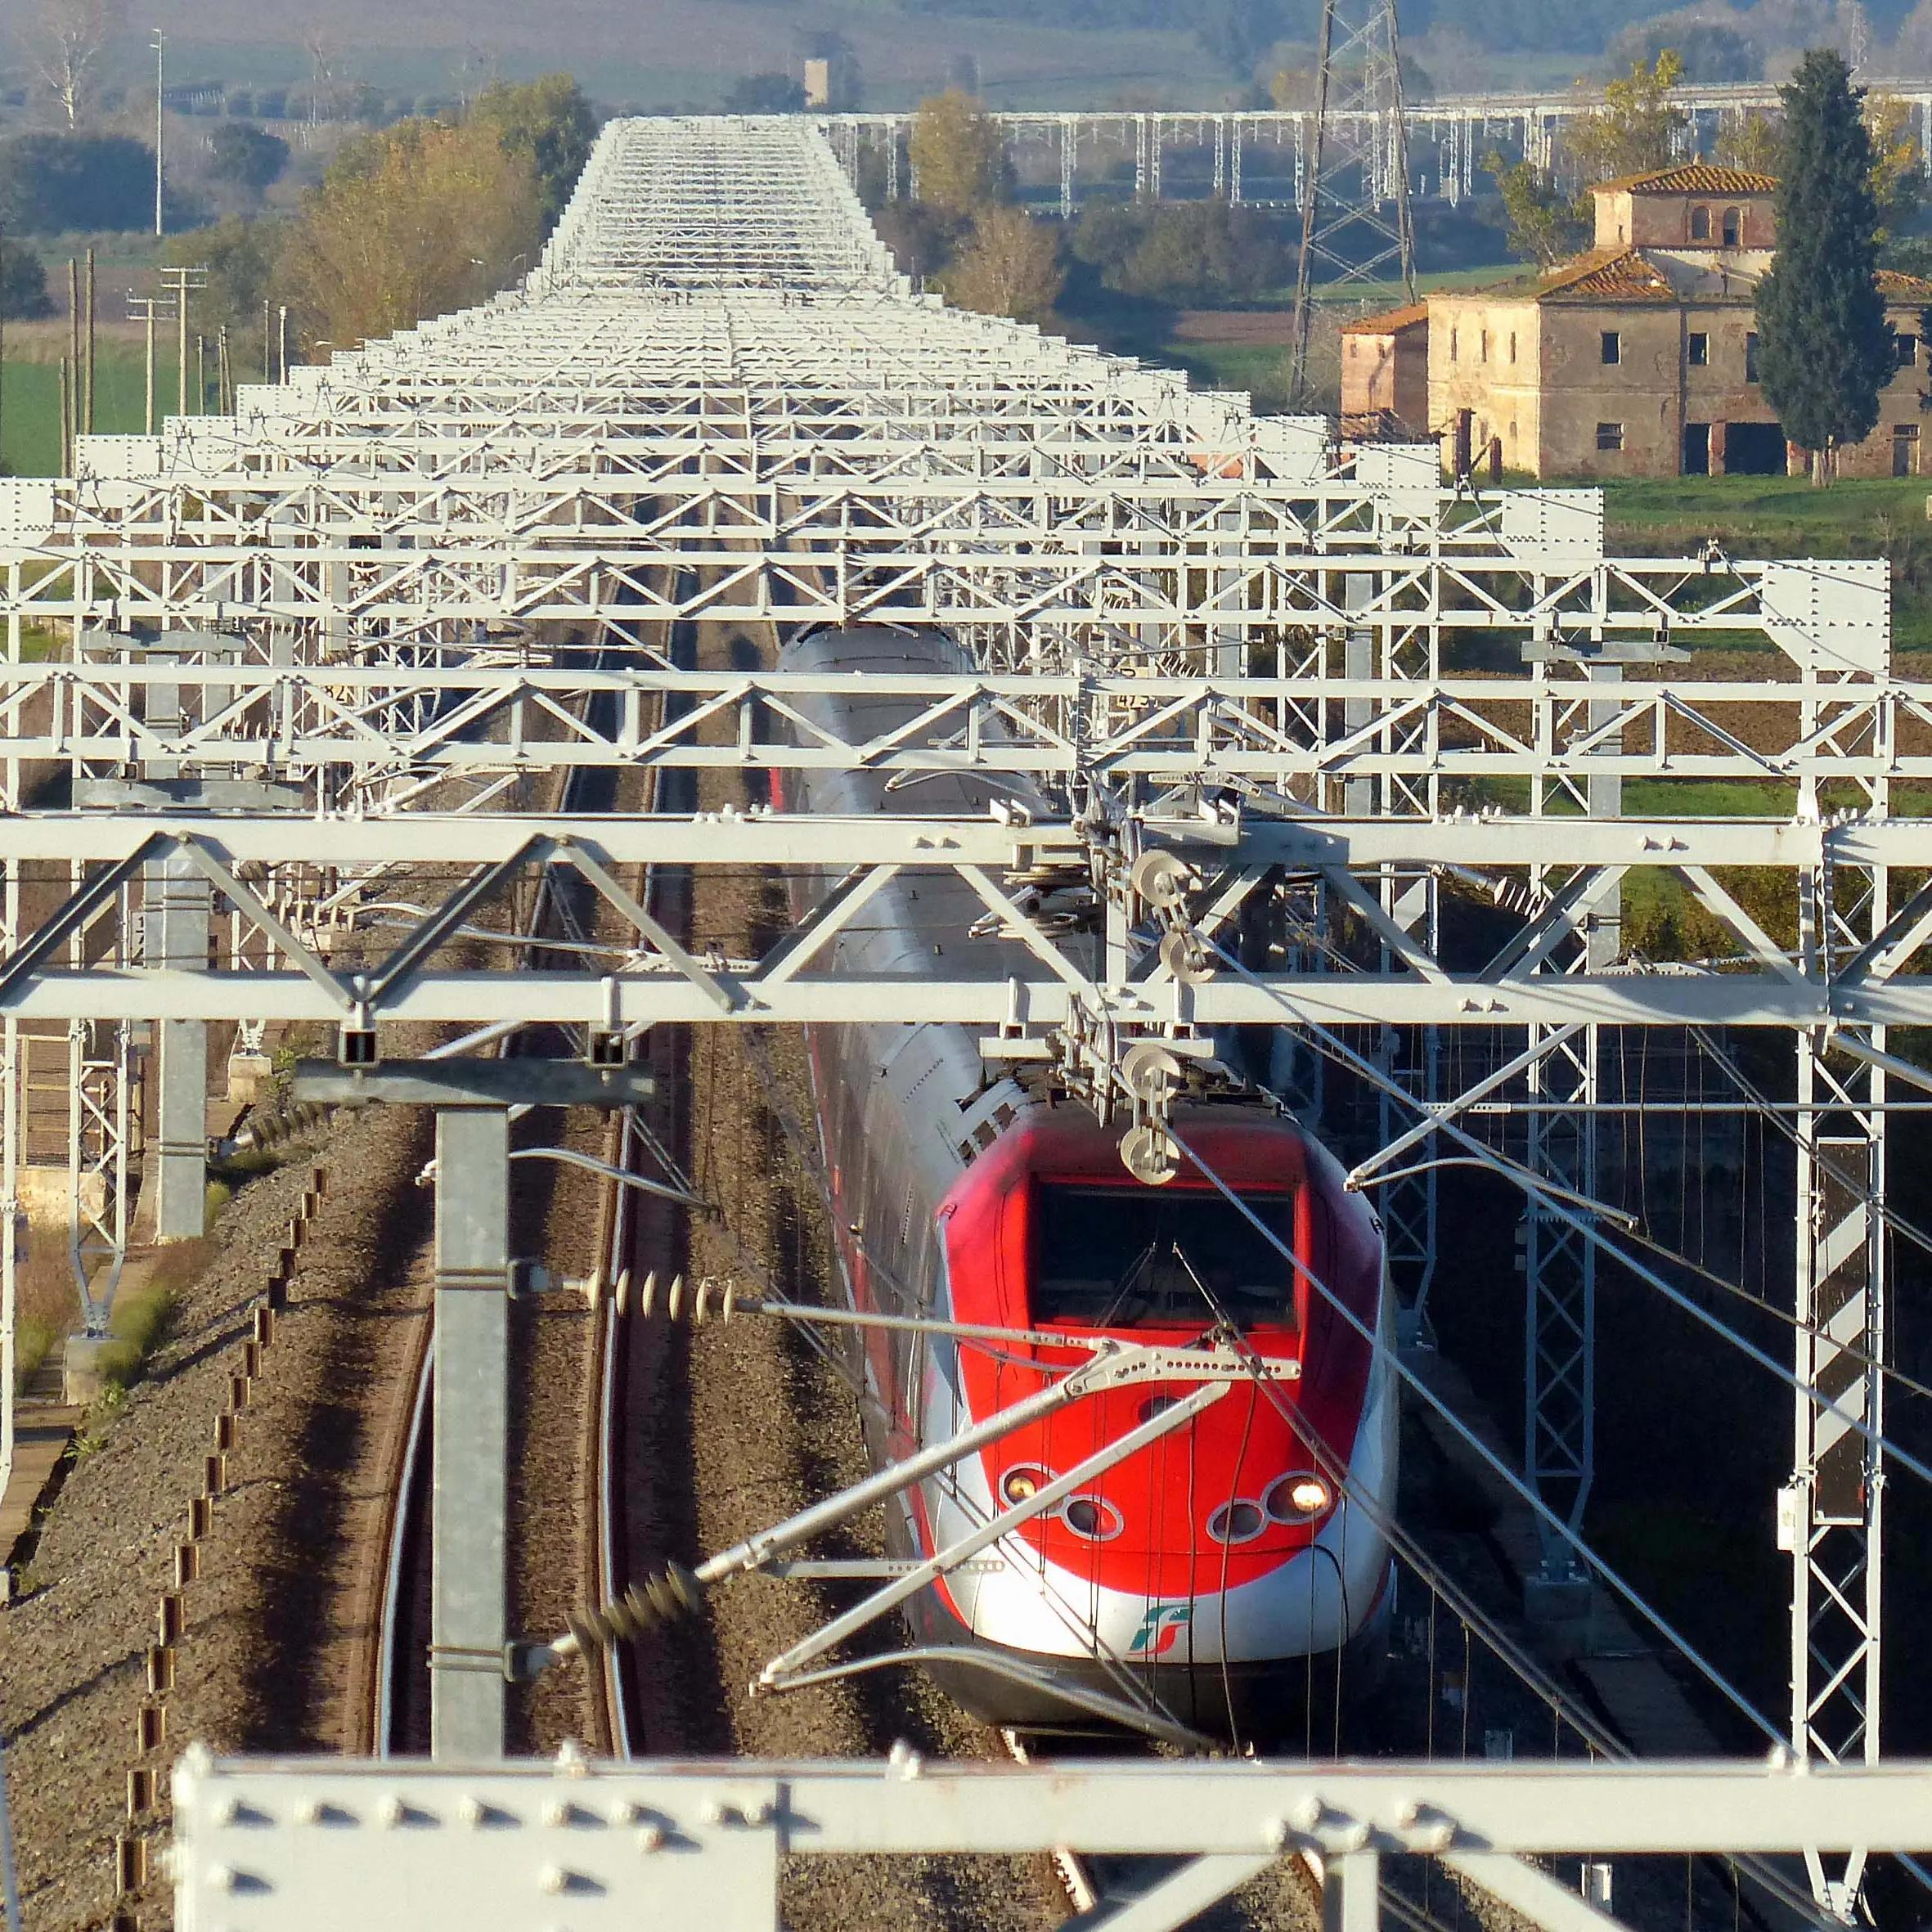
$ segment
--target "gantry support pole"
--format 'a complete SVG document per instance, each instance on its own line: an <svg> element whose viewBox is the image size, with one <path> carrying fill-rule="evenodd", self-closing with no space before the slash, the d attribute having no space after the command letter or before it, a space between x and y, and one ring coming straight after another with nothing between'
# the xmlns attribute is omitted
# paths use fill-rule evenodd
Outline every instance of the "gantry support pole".
<svg viewBox="0 0 1932 1932"><path fill-rule="evenodd" d="M209 1027L205 1021L174 1019L160 1025L156 1089L155 1143L149 1170L155 1182L154 1237L161 1242L200 1238L205 1231ZM213 896L209 881L186 854L177 852L148 869L144 956L148 967L199 973L207 971Z"/></svg>
<svg viewBox="0 0 1932 1932"><path fill-rule="evenodd" d="M431 1754L439 1759L489 1760L503 1755L505 1693L509 1286L508 1108L493 1106L438 1108L436 1139L431 1688Z"/></svg>
<svg viewBox="0 0 1932 1932"><path fill-rule="evenodd" d="M1588 1575L1579 1556L1578 1542L1593 1482L1597 1247L1575 1224L1532 1196L1525 1211L1525 1471L1529 1485L1561 1520L1561 1529L1539 1520L1540 1564L1528 1588L1528 1608L1535 1615L1570 1620L1588 1609ZM1529 1167L1571 1193L1595 1199L1598 1188L1599 1029L1593 1023L1538 1054L1530 1067L1525 1151ZM1614 965L1621 951L1619 888L1614 885L1570 910L1576 939L1550 961L1549 969L1600 973ZM1585 780L1583 802L1592 819L1621 816L1621 779L1605 774ZM1592 683L1620 684L1621 664L1593 662L1588 673ZM1615 701L1589 708L1592 727L1601 730L1617 716ZM1534 877L1545 905L1552 892L1548 870L1538 867ZM1552 1029L1531 1027L1530 1047L1544 1046ZM1538 811L1551 802L1538 786Z"/></svg>
<svg viewBox="0 0 1932 1932"><path fill-rule="evenodd" d="M446 1062L300 1063L294 1072L295 1098L333 1105L429 1105L436 1110L432 1487L431 1755L445 1760L492 1760L503 1756L507 1663L508 1309L513 1273L508 1220L510 1106L636 1107L652 1097L649 1073L627 1063L453 1058Z"/></svg>
<svg viewBox="0 0 1932 1932"><path fill-rule="evenodd" d="M142 1203L140 1218L159 1242L197 1238L205 1232L207 1098L209 1028L205 1020L170 1019L159 1025L153 1145L147 1169L155 1198ZM213 891L206 875L185 851L177 849L145 869L142 955L146 968L200 973L207 972L213 914ZM157 682L148 688L146 716L156 724L180 729L186 717L182 686ZM146 780L178 786L190 802L200 801L200 780L182 779L181 764L172 759L149 759L142 766ZM210 640L175 632L162 641L178 641L178 651L153 650L148 661L157 665L192 662ZM200 703L218 699L216 691L196 690Z"/></svg>
<svg viewBox="0 0 1932 1932"><path fill-rule="evenodd" d="M1826 1036L1807 1031L1799 1037L1795 1368L1800 1379L1833 1399L1834 1408L1796 1396L1795 1469L1778 1507L1779 1546L1792 1558L1790 1647L1792 1746L1799 1759L1834 1764L1878 1761L1880 1744L1884 1471L1877 1449L1851 1425L1861 1421L1878 1437L1884 1428L1882 1362L1888 1349L1888 1247L1877 1207L1886 1198L1885 1073L1876 1066L1828 1058ZM1815 1897L1844 1921L1854 1917L1867 1853L1853 1846L1840 1868L1815 1848L1805 1855ZM1858 1029L1857 1040L1882 1054L1886 1029ZM1882 910L1882 871L1874 896Z"/></svg>

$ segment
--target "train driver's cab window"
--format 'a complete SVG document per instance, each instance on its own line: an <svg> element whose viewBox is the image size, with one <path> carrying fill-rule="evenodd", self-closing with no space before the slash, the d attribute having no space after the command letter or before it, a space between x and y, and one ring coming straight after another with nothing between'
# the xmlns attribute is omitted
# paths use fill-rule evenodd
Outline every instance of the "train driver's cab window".
<svg viewBox="0 0 1932 1932"><path fill-rule="evenodd" d="M1161 1324L1209 1328L1216 1322L1215 1306L1242 1326L1292 1327L1296 1322L1294 1269L1281 1247L1293 1248L1294 1196L1253 1193L1243 1198L1283 1247L1278 1247L1218 1193L1181 1188L1039 1182L1034 1190L1031 1319L1036 1323L1073 1323L1106 1328Z"/></svg>

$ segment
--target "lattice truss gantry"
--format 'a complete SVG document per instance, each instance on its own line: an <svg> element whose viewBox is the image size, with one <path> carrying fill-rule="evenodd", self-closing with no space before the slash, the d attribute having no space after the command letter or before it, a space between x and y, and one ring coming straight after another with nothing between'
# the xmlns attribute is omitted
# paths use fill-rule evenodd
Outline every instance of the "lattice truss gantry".
<svg viewBox="0 0 1932 1932"><path fill-rule="evenodd" d="M160 438L81 438L76 478L0 484L0 727L7 892L0 1009L16 1069L28 1027L64 1029L88 1067L122 1070L137 1023L528 1020L619 1031L681 1022L954 1021L978 1028L993 1058L1054 1058L1090 1091L1134 1099L1125 1056L1144 1041L1199 1059L1229 1026L1269 1027L1379 1084L1385 1135L1467 1139L1476 1101L1590 1104L1588 1028L1777 1026L1808 1041L1807 1133L1882 1143L1886 1027L1932 1022L1932 888L1894 889L1925 867L1924 822L1893 812L1893 786L1932 779L1932 689L1893 676L1883 564L1606 557L1595 493L1526 491L1479 501L1442 488L1433 448L1335 447L1322 422L1254 417L1246 402L921 297L894 273L822 136L793 120L614 124L540 265L498 299L243 393L236 416L175 422ZM1871 1438L1805 1396L1789 1525L1802 1579L1797 1743L1826 1757L1876 1750L1878 1483L1843 1480L1847 1456L1878 1470ZM871 770L906 780L903 813L860 820L532 816L528 781L577 766ZM854 744L823 726L809 676L674 668L674 643L694 620L783 636L818 623L937 626L971 649L973 674L868 681L903 707L892 729ZM1877 1152L1808 1182L1805 1295L1831 1319L1835 1354L1799 1364L1805 1389L1855 1369L1875 1418L1885 1249L1870 1204L1884 1177ZM623 883L647 864L766 867L825 881L819 911L757 959L691 955ZM1011 960L995 977L864 978L829 969L883 884L907 869L962 878ZM449 969L440 948L474 937L493 895L572 869L629 925L626 939L543 974ZM1603 945L1626 876L1663 872L1730 936L1723 961L1658 969ZM1623 779L1764 784L1777 815L1755 820L1615 815ZM1435 906L1445 883L1494 892L1522 910L1522 932L1479 969L1445 959ZM971 820L920 815L918 775L962 770L1030 779L1050 809ZM124 1239L81 1171L114 1172L113 1081L97 1079L87 1149L72 1152L78 1248ZM151 914L193 890L223 910L209 969L155 941ZM1460 1027L1519 1042L1462 1093L1445 1086L1428 1042ZM1704 681L1681 665L1687 641L1763 641L1763 677ZM70 769L84 811L24 811L28 786L51 764ZM1582 1498L1588 1461L1532 1440L1531 1471ZM1790 932L1734 887L1737 867L1773 875ZM364 917L373 879L414 923L398 938ZM1562 1339L1550 1343L1553 1396L1588 1387ZM1141 861L1164 847L1179 862L1157 893ZM71 649L34 662L47 627Z"/></svg>
<svg viewBox="0 0 1932 1932"><path fill-rule="evenodd" d="M1377 563L1378 590L1365 613L1393 669L1416 637L1446 621L1514 622L1526 595L1552 624L1633 630L1722 618L1723 595L1700 613L1674 582L1682 564L1606 573L1588 505L1557 495L1486 511L1444 495L1428 449L1332 450L1319 420L1254 417L1242 398L1193 394L1183 380L919 298L893 273L822 139L792 124L632 123L608 135L542 263L510 294L242 393L237 416L177 420L163 438L83 438L74 480L13 483L0 503L0 615L126 635L201 626L238 636L245 659L320 658L474 645L476 631L673 621L942 623L989 661L1229 666L1218 654L1323 626L1342 608L1345 580ZM1729 596L1776 601L1779 579L1750 569L1727 582Z"/></svg>

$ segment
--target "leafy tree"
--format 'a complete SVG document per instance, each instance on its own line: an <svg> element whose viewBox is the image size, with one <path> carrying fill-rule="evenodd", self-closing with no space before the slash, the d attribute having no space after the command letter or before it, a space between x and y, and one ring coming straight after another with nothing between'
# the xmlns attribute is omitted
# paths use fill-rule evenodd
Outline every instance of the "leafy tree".
<svg viewBox="0 0 1932 1932"><path fill-rule="evenodd" d="M230 119L218 124L210 138L213 172L218 177L258 195L278 179L285 170L291 157L289 142L247 120Z"/></svg>
<svg viewBox="0 0 1932 1932"><path fill-rule="evenodd" d="M1667 49L1659 54L1653 67L1635 62L1628 75L1606 83L1603 108L1575 122L1565 136L1565 152L1585 186L1668 167L1675 157L1677 139L1687 124L1685 114L1671 97L1683 73L1683 63L1674 52Z"/></svg>
<svg viewBox="0 0 1932 1932"><path fill-rule="evenodd" d="M1629 61L1649 68L1666 49L1674 52L1682 63L1683 80L1694 84L1746 83L1763 79L1764 56L1755 40L1722 21L1678 16L1662 17L1624 30L1617 36L1609 52L1620 66Z"/></svg>
<svg viewBox="0 0 1932 1932"><path fill-rule="evenodd" d="M946 213L959 217L972 215L982 204L1005 200L1010 180L1000 128L976 99L954 89L922 101L909 137L909 150L919 200Z"/></svg>
<svg viewBox="0 0 1932 1932"><path fill-rule="evenodd" d="M1045 226L1035 222L1022 209L988 205L977 215L969 241L944 280L945 292L958 307L1036 323L1048 320L1063 285L1055 237Z"/></svg>
<svg viewBox="0 0 1932 1932"><path fill-rule="evenodd" d="M1083 211L1071 240L1075 257L1099 267L1103 285L1122 294L1158 299L1188 299L1208 303L1251 299L1287 280L1287 255L1260 212L1218 199L1143 206L1095 202Z"/></svg>
<svg viewBox="0 0 1932 1932"><path fill-rule="evenodd" d="M589 157L598 130L595 113L573 76L555 73L522 86L496 80L483 89L470 106L470 121L495 130L505 155L528 164L535 176L545 231L559 218Z"/></svg>
<svg viewBox="0 0 1932 1932"><path fill-rule="evenodd" d="M1774 263L1757 285L1755 300L1763 389L1791 440L1811 453L1813 483L1828 483L1835 447L1865 437L1877 422L1879 391L1895 371L1894 339L1876 282L1878 210L1871 192L1872 144L1844 59L1833 50L1813 50L1780 92L1784 110L1783 168L1776 199L1779 246Z"/></svg>
<svg viewBox="0 0 1932 1932"><path fill-rule="evenodd" d="M1778 121L1771 115L1754 110L1720 128L1714 148L1713 159L1720 164L1755 173L1776 175L1781 166L1781 134Z"/></svg>
<svg viewBox="0 0 1932 1932"><path fill-rule="evenodd" d="M953 263L963 239L971 228L970 218L950 214L925 202L899 200L883 202L872 213L874 228L892 254L899 272L917 279L940 276Z"/></svg>
<svg viewBox="0 0 1932 1932"><path fill-rule="evenodd" d="M54 313L54 306L48 291L45 265L36 253L20 243L0 240L0 314L8 320L29 320L46 317Z"/></svg>
<svg viewBox="0 0 1932 1932"><path fill-rule="evenodd" d="M1563 195L1552 177L1527 160L1511 165L1498 151L1491 151L1482 165L1496 180L1504 209L1509 249L1519 258L1547 270L1587 247L1593 229L1583 204Z"/></svg>
<svg viewBox="0 0 1932 1932"><path fill-rule="evenodd" d="M119 135L70 137L31 133L0 143L0 215L8 231L17 234L135 229L145 227L152 220L155 173L153 151L140 142Z"/></svg>
<svg viewBox="0 0 1932 1932"><path fill-rule="evenodd" d="M1874 151L1870 185L1880 222L1876 238L1881 248L1911 222L1921 202L1923 183L1922 157L1919 144L1911 131L1912 111L1907 103L1894 94L1868 92L1863 103L1862 118Z"/></svg>
<svg viewBox="0 0 1932 1932"><path fill-rule="evenodd" d="M806 106L805 89L801 83L783 72L768 72L739 77L726 92L724 101L726 110L731 114L758 115L801 112Z"/></svg>
<svg viewBox="0 0 1932 1932"><path fill-rule="evenodd" d="M298 312L305 339L343 347L403 327L426 317L474 304L508 279L519 258L532 258L541 236L545 197L532 152L512 151L490 119L480 116L459 127L410 119L349 144L307 199L280 252L276 277Z"/></svg>
<svg viewBox="0 0 1932 1932"><path fill-rule="evenodd" d="M206 333L226 325L236 344L238 364L259 369L263 302L273 293L276 263L286 225L280 222L230 215L218 224L170 239L162 252L172 266L203 266L209 271L205 289L193 297L195 326ZM251 340L255 346L251 353L240 346Z"/></svg>

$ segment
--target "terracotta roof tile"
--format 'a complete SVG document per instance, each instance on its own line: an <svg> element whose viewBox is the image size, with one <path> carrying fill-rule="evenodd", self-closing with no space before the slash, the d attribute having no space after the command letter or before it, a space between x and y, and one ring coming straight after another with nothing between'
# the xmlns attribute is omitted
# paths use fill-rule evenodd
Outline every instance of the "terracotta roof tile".
<svg viewBox="0 0 1932 1932"><path fill-rule="evenodd" d="M1525 292L1539 300L1675 300L1675 293L1669 280L1637 251L1627 249L1593 250L1550 272Z"/></svg>
<svg viewBox="0 0 1932 1932"><path fill-rule="evenodd" d="M1889 303L1903 304L1910 303L1932 303L1932 280L1895 271L1880 269L1877 274L1876 280L1881 294Z"/></svg>
<svg viewBox="0 0 1932 1932"><path fill-rule="evenodd" d="M1427 321L1429 311L1426 300L1355 319L1341 326L1341 334L1389 335Z"/></svg>
<svg viewBox="0 0 1932 1932"><path fill-rule="evenodd" d="M1772 193L1777 186L1775 177L1703 161L1691 161L1660 169L1626 176L1598 185L1593 192L1627 191L1634 193L1759 195Z"/></svg>

